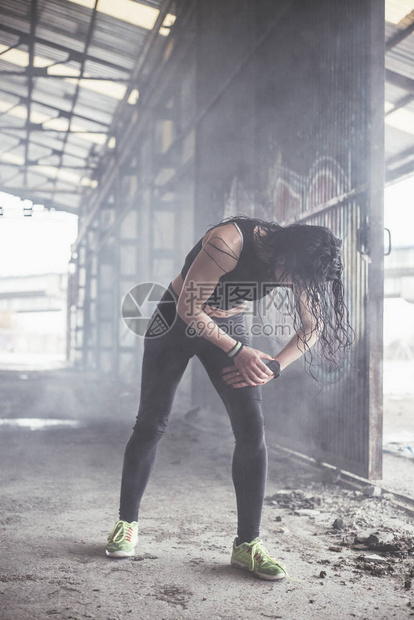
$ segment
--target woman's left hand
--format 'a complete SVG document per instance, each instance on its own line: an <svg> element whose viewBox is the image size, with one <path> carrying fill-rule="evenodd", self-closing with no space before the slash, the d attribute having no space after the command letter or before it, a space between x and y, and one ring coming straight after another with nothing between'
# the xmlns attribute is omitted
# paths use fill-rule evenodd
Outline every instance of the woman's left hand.
<svg viewBox="0 0 414 620"><path fill-rule="evenodd" d="M233 366L225 367L222 371L222 377L224 382L228 385L233 388L240 388L249 386L250 384L246 382L235 365L231 365ZM258 385L262 385L267 383L275 378L275 374L271 374L265 379L261 381Z"/></svg>

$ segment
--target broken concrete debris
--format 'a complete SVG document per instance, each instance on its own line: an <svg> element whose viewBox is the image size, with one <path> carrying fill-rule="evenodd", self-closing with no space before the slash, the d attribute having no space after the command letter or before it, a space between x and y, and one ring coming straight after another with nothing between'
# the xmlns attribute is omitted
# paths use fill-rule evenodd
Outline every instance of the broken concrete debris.
<svg viewBox="0 0 414 620"><path fill-rule="evenodd" d="M382 491L381 487L373 485L368 485L370 486L365 487L363 491L364 495L371 497L380 497L382 493Z"/></svg>
<svg viewBox="0 0 414 620"><path fill-rule="evenodd" d="M282 490L271 496L266 496L265 501L270 505L277 506L283 508L287 508L294 511L314 510L316 506L322 506L322 497L314 495L310 496L301 490Z"/></svg>
<svg viewBox="0 0 414 620"><path fill-rule="evenodd" d="M374 485L367 486L363 492L338 487L334 490L323 481L311 483L305 490L294 488L283 489L265 498L267 503L280 512L286 511L294 524L296 517L308 517L307 528L315 530L312 534L326 537L326 551L337 554L333 562L327 559L317 560L319 564L331 564L333 569L339 571L333 577L343 576L343 570L351 570L355 573L363 573L378 577L393 577L399 579L400 587L411 591L414 574L414 529L407 523L407 529L393 527L394 523L393 508L388 497L383 497L381 488ZM289 517L282 518L288 527L280 527L278 531L289 536L294 536L295 526L290 526ZM326 576L326 571L321 570L318 577L323 580ZM280 513L274 520L281 523L282 517Z"/></svg>

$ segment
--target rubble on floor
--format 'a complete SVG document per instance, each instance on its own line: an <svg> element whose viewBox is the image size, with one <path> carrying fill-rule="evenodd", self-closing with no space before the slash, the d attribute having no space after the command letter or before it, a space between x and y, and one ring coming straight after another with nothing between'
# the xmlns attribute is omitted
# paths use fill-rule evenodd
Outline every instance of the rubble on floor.
<svg viewBox="0 0 414 620"><path fill-rule="evenodd" d="M325 537L327 551L332 553L332 559L322 558L318 560L320 564L327 565L339 572L345 567L351 568L355 574L365 572L377 577L393 578L401 587L410 591L414 574L414 527L408 522L403 530L400 523L397 530L393 524L396 509L390 502L389 494L374 493L361 491L344 489L336 485L319 482L312 482L306 491L299 489L283 489L265 498L266 503L277 511L274 520L279 524L284 522L284 515L306 517L318 527L319 531L312 534ZM290 531L282 524L278 530L280 534L286 534ZM327 571L321 570L318 577L324 580L327 576ZM344 555L345 550L352 552Z"/></svg>

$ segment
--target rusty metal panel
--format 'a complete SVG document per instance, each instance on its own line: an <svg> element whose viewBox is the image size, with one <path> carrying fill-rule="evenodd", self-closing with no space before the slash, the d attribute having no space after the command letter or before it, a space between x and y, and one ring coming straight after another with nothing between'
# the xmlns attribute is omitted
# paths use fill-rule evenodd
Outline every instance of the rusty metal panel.
<svg viewBox="0 0 414 620"><path fill-rule="evenodd" d="M365 477L380 478L382 463L382 310L383 288L383 233L382 210L383 180L383 85L384 37L383 7L381 2L350 0L344 3L318 2L294 2L294 10L285 15L274 36L263 45L256 58L258 76L267 76L273 66L274 82L265 77L258 77L257 95L260 101L266 101L265 115L258 116L259 185L263 185L267 176L269 206L266 216L281 223L299 222L327 226L343 240L345 271L344 280L351 323L355 331L355 343L349 360L339 372L331 373L321 364L316 372L320 385L304 374L304 359L285 370L283 380L274 386L267 410L268 426L279 432L281 444ZM280 350L283 342L275 338L274 351ZM277 60L284 56L282 66Z"/></svg>

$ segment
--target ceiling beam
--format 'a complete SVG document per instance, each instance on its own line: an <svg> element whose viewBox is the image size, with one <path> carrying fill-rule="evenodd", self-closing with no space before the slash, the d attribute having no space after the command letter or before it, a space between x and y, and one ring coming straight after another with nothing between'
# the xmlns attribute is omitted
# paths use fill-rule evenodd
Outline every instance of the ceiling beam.
<svg viewBox="0 0 414 620"><path fill-rule="evenodd" d="M65 52L69 54L69 59L77 62L81 62L83 57L83 53L61 44L53 42L38 36L35 37L35 42L50 48ZM122 72L129 73L123 66L109 61L104 60L100 57L87 54L85 60L95 62L106 67L115 69ZM20 39L20 44L29 44L29 36L27 32L24 32L4 24L0 24L0 32L3 31L21 38Z"/></svg>
<svg viewBox="0 0 414 620"><path fill-rule="evenodd" d="M387 40L385 47L386 53L393 49L396 46L408 37L414 30L414 20L407 28L396 30L398 31Z"/></svg>
<svg viewBox="0 0 414 620"><path fill-rule="evenodd" d="M83 194L81 192L77 192L73 190L63 189L58 188L52 189L43 189L35 187L32 188L28 187L24 188L20 187L4 186L0 185L0 191L5 193L9 193L20 196L28 193L32 194L40 193L53 194L57 193L62 194L70 194L80 196Z"/></svg>
<svg viewBox="0 0 414 620"><path fill-rule="evenodd" d="M402 165L399 167L391 170L386 167L386 173L385 175L386 183L390 183L395 181L400 180L404 177L411 176L414 172L414 157L412 161Z"/></svg>
<svg viewBox="0 0 414 620"><path fill-rule="evenodd" d="M45 144L37 141L32 138L31 140L31 144L47 149L51 152L49 156L56 155L58 156L63 155L77 159L82 161L86 161L87 156L82 156L71 153L66 151L60 150ZM9 137L20 139L19 140L20 145L24 140L18 138L15 134L6 132L8 131L4 128L0 131L0 135L3 134ZM1 158L1 152L0 155Z"/></svg>
<svg viewBox="0 0 414 620"><path fill-rule="evenodd" d="M31 0L30 11L30 26L29 49L29 58L28 89L27 108L26 131L25 156L24 181L25 186L27 183L27 163L29 159L29 149L31 125L31 110L33 86L33 79L31 75L31 71L34 66L34 55L35 35L37 15L37 0Z"/></svg>
<svg viewBox="0 0 414 620"><path fill-rule="evenodd" d="M65 165L58 169L61 170L90 170L93 168L90 166L73 166ZM30 168L43 167L51 167L56 168L56 166L52 164L43 164L38 161L34 162L30 162L26 165ZM10 162L0 162L0 165L3 166L21 168L21 165ZM1 159L1 153L0 156Z"/></svg>
<svg viewBox="0 0 414 620"><path fill-rule="evenodd" d="M392 114L398 110L399 109L403 108L413 101L414 99L414 93L405 96L401 98L394 104L393 103L393 108L392 108L386 112L384 116L386 117Z"/></svg>
<svg viewBox="0 0 414 620"><path fill-rule="evenodd" d="M414 147L411 147L387 159L385 163L388 168L393 168L400 165L405 163L409 160L410 161L414 161Z"/></svg>
<svg viewBox="0 0 414 620"><path fill-rule="evenodd" d="M99 0L95 0L85 40L82 59L80 65L79 78L75 88L75 92L71 102L71 115L69 119L68 127L63 141L62 150L65 151L68 139L71 133L71 126L75 108L78 100L81 89L80 85L80 81L83 77L85 69L88 50L92 40L93 32L97 15L97 7ZM63 154L60 158L60 168L62 164Z"/></svg>
<svg viewBox="0 0 414 620"><path fill-rule="evenodd" d="M52 175L48 173L41 170L34 173L40 177L39 181L41 184L45 183L49 183L56 182L59 175L60 170L63 170L59 168L57 173ZM82 186L79 181L70 181L66 179L58 179L67 185L72 186L75 188L82 188L82 191L88 186ZM21 166L11 164L11 166L21 170ZM17 174L13 175L12 178L18 177L18 171ZM79 194L83 192L77 190L75 193ZM49 190L43 190L52 192L56 190L51 189ZM45 166L43 167L48 167L57 168L54 166ZM26 189L23 186L22 190ZM7 180L10 181L10 179Z"/></svg>
<svg viewBox="0 0 414 620"><path fill-rule="evenodd" d="M105 176L104 181L93 194L89 203L87 215L83 217L77 238L72 247L74 252L78 247L98 212L101 204L114 181L120 167L124 164L127 157L128 149L128 145L124 143L125 149L113 166L112 161L107 163L105 169L99 177ZM158 31L167 15L173 0L163 0L158 17L152 30L148 32L144 45L135 66L134 72L124 100L120 102L113 120L109 135L115 135L117 124L122 116L123 105L128 96L128 92L134 87L140 76L150 51L157 37ZM126 142L131 141L131 133L127 133ZM131 130L131 124L127 129Z"/></svg>
<svg viewBox="0 0 414 620"><path fill-rule="evenodd" d="M44 127L40 124L36 123L30 123L30 132L42 132L57 133L61 135L68 133L61 130ZM78 130L76 131L70 130L70 135L83 134L98 134L100 135L106 133L105 130L98 130L94 131L84 129L86 130ZM21 130L24 128L20 126L13 126L9 125L4 129L11 130ZM2 128L0 126L0 134Z"/></svg>
<svg viewBox="0 0 414 620"><path fill-rule="evenodd" d="M72 76L65 74L47 74L47 67L40 67L42 68L33 67L31 70L29 66L20 71L13 70L9 71L0 71L0 75L10 76L11 75L16 76L29 77L33 78L38 77L56 79L66 79L74 80L79 79L93 81L108 81L116 83L124 83L128 81L128 78L119 78L115 79L112 77L105 77L83 76Z"/></svg>
<svg viewBox="0 0 414 620"><path fill-rule="evenodd" d="M49 104L45 101L38 99L32 98L32 103L37 104L43 107L59 112L59 116L63 118L70 118L72 114L68 111L63 109ZM77 119L85 120L85 121L98 123L107 127L109 127L108 123L101 121L96 121L96 119L76 113L75 115ZM5 84L0 82L0 93L10 94L16 96L12 88L8 89L5 88ZM19 96L20 103L27 104L28 98L23 96Z"/></svg>
<svg viewBox="0 0 414 620"><path fill-rule="evenodd" d="M385 73L386 82L398 87L410 93L414 94L414 80L398 73L387 69Z"/></svg>
<svg viewBox="0 0 414 620"><path fill-rule="evenodd" d="M119 103L113 118L108 134L108 136L116 136L118 123L124 121L124 113L125 109L128 105L128 99L131 92L134 88L137 88L139 80L149 52L153 45L158 35L159 30L163 23L172 3L172 0L163 0L162 4L159 8L159 13L152 30L148 32L139 56L136 61L132 74L131 73L129 84L124 97Z"/></svg>

